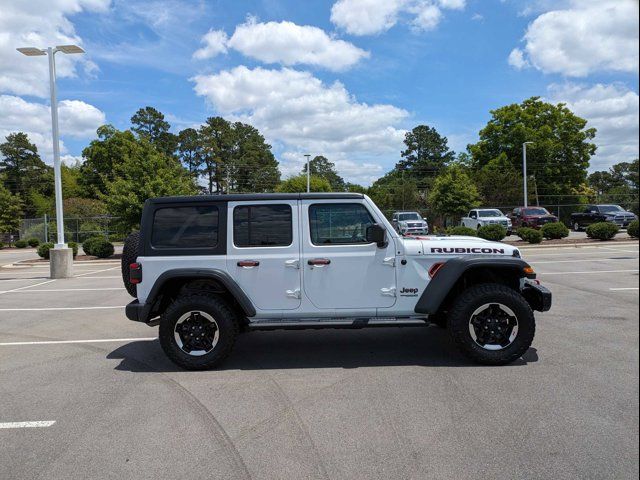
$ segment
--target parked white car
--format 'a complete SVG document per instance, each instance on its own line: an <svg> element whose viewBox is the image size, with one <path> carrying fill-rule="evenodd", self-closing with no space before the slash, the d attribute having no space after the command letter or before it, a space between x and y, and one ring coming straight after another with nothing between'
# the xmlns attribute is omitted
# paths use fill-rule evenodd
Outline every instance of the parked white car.
<svg viewBox="0 0 640 480"><path fill-rule="evenodd" d="M469 212L467 217L463 217L461 220L462 225L476 230L485 225L498 224L504 226L507 230L507 234L511 236L513 228L511 219L507 218L499 209L474 209Z"/></svg>

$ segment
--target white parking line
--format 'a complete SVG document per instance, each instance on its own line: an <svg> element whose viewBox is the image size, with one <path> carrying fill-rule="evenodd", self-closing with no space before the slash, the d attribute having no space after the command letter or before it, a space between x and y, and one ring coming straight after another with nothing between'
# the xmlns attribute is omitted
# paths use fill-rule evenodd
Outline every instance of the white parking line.
<svg viewBox="0 0 640 480"><path fill-rule="evenodd" d="M623 287L621 288L611 288L608 290L613 291L626 291L639 290L639 287Z"/></svg>
<svg viewBox="0 0 640 480"><path fill-rule="evenodd" d="M638 257L628 258L605 258L587 259L565 260L536 261L530 262L535 265L544 264L567 263L585 263L592 262L615 261L638 260Z"/></svg>
<svg viewBox="0 0 640 480"><path fill-rule="evenodd" d="M11 290L4 291L0 291L0 294L4 294L9 293L22 291L33 287L41 285L48 284L55 281L55 279L51 279L53 280L50 280L34 284L16 288Z"/></svg>
<svg viewBox="0 0 640 480"><path fill-rule="evenodd" d="M40 345L70 344L97 343L122 342L145 341L153 341L157 340L157 337L140 337L138 338L122 338L100 339L72 340L46 341L36 341L14 342L8 342L0 343L0 346L17 346Z"/></svg>
<svg viewBox="0 0 640 480"><path fill-rule="evenodd" d="M44 292L65 292L88 291L114 291L125 290L125 287L109 287L107 288L79 288L57 289L41 289L26 291L17 289L8 291L0 291L0 294L5 293L21 293ZM46 281L42 283L47 283ZM39 283L35 285L40 285Z"/></svg>
<svg viewBox="0 0 640 480"><path fill-rule="evenodd" d="M564 275L589 274L612 273L637 273L640 271L636 269L637 270L608 270L602 271L598 270L592 271L584 271L562 272L536 272L540 275Z"/></svg>
<svg viewBox="0 0 640 480"><path fill-rule="evenodd" d="M112 309L121 309L125 308L124 304L123 306L107 306L85 307L62 307L40 308L4 308L0 309L0 312L27 311L56 311L79 310L89 310Z"/></svg>
<svg viewBox="0 0 640 480"><path fill-rule="evenodd" d="M56 423L56 421L29 421L25 422L10 422L0 423L0 429L7 429L28 428L38 428L49 427Z"/></svg>

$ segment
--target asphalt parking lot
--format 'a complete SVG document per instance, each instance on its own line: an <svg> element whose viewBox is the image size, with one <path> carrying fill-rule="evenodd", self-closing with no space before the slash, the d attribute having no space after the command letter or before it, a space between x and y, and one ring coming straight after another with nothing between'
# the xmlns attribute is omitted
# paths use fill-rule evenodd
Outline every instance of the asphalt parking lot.
<svg viewBox="0 0 640 480"><path fill-rule="evenodd" d="M220 371L180 372L165 358L156 339L157 329L126 320L123 307L131 299L122 287L118 262L77 265L77 278L49 281L47 265L24 268L0 268L0 462L2 479L142 478L273 479L328 478L332 479L479 478L638 478L638 245L633 243L527 249L523 254L554 294L554 309L538 316L538 328L533 347L518 363L504 367L481 367L469 363L455 351L445 332L436 327L345 331L256 332L240 336L232 355ZM14 262L16 253L0 252L0 265Z"/></svg>

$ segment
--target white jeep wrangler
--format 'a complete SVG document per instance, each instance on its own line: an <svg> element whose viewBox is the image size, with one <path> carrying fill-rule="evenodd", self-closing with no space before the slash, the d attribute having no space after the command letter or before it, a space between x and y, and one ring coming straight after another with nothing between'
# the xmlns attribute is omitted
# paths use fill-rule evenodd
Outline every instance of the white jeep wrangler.
<svg viewBox="0 0 640 480"><path fill-rule="evenodd" d="M535 274L513 246L469 237L401 237L367 195L353 193L305 194L260 194L161 198L146 201L139 233L132 234L125 243L122 262L124 284L135 299L125 308L128 319L159 326L160 344L170 359L186 369L206 369L218 365L230 352L238 332L252 330L316 328L348 328L439 325L447 328L462 352L477 362L494 365L510 363L528 351L536 331L533 310L546 311L551 307L551 293L535 280Z"/></svg>

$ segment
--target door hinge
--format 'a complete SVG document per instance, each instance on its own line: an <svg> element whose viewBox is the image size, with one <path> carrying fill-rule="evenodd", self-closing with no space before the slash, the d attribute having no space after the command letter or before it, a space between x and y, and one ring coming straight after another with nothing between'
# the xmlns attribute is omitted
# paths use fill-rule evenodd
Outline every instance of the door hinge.
<svg viewBox="0 0 640 480"><path fill-rule="evenodd" d="M296 289L292 290L286 290L286 296L290 298L300 299L301 298L301 294L300 289Z"/></svg>
<svg viewBox="0 0 640 480"><path fill-rule="evenodd" d="M395 257L385 257L382 263L385 265L391 266L394 267L395 265Z"/></svg>
<svg viewBox="0 0 640 480"><path fill-rule="evenodd" d="M300 261L297 259L292 259L290 260L286 260L285 263L285 267L288 267L298 269L300 268Z"/></svg>
<svg viewBox="0 0 640 480"><path fill-rule="evenodd" d="M388 296L395 297L396 295L396 287L391 287L387 288L381 288L381 294L384 296Z"/></svg>

